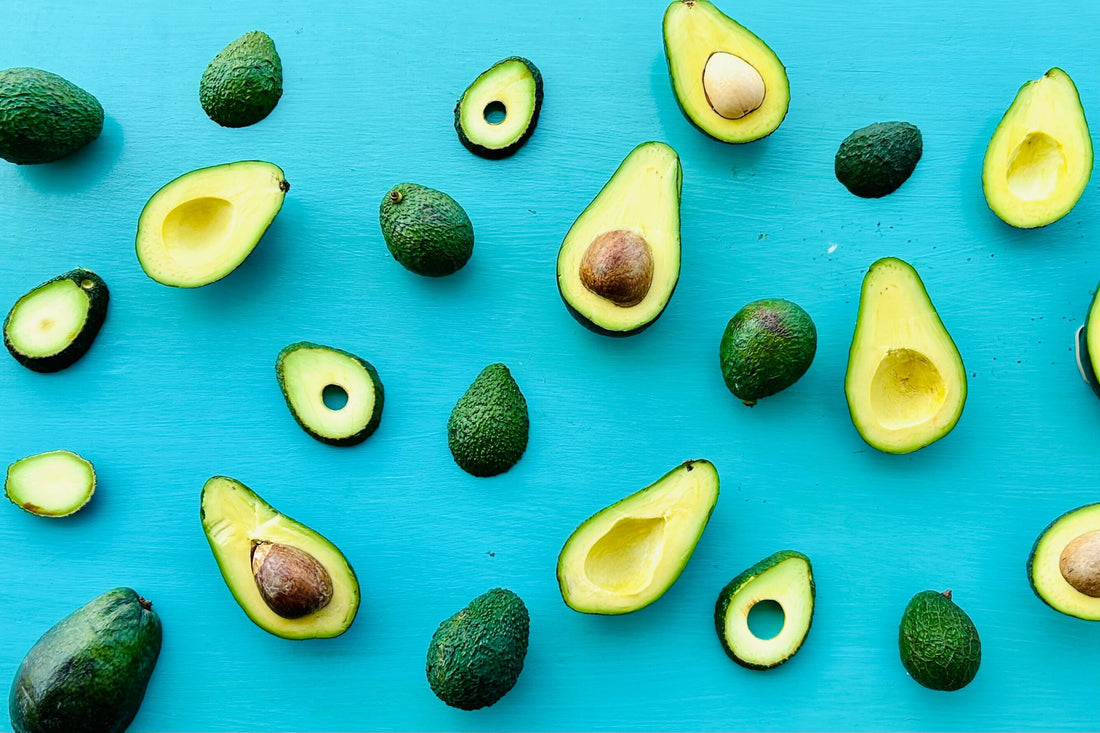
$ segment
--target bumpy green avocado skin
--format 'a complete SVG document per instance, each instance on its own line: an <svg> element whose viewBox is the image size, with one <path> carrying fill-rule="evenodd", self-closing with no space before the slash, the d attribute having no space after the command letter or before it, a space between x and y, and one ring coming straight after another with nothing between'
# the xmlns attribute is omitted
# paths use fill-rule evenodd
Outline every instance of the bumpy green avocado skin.
<svg viewBox="0 0 1100 733"><path fill-rule="evenodd" d="M969 616L951 600L949 592L922 591L913 597L904 611L899 630L899 646L902 663L914 680L928 688L941 691L953 691L963 688L973 680L979 669L981 657L981 645L977 630Z"/></svg>
<svg viewBox="0 0 1100 733"><path fill-rule="evenodd" d="M887 122L873 124L855 131L842 142L836 154L834 164L836 178L852 193L863 198L877 198L892 193L910 177L922 155L923 149L922 135L917 127L907 122Z"/></svg>
<svg viewBox="0 0 1100 733"><path fill-rule="evenodd" d="M0 157L15 164L37 164L53 162L74 153L96 139L101 133L104 120L104 110L96 98L81 88L55 74L35 68L10 68L0 72Z"/></svg>
<svg viewBox="0 0 1100 733"><path fill-rule="evenodd" d="M128 588L118 588L97 597L54 626L30 650L19 667L12 685L9 700L11 724L16 733L122 733L138 712L160 651L162 635L161 622L149 603Z"/></svg>
<svg viewBox="0 0 1100 733"><path fill-rule="evenodd" d="M43 357L31 356L23 353L13 344L8 336L9 323L22 299L15 304L6 317L3 326L4 344L15 360L28 369L42 373L57 372L70 366L82 357L91 346L105 321L109 300L109 291L105 282L94 272L79 268L58 276L40 285L26 295L32 294L38 290L61 280L71 280L84 290L89 299L89 308L83 328L66 348L55 354Z"/></svg>
<svg viewBox="0 0 1100 733"><path fill-rule="evenodd" d="M200 81L200 102L205 112L213 121L225 127L237 128L252 125L266 118L277 105L283 93L283 71L280 57L271 38L261 31L252 31L235 40L218 53L205 70Z"/></svg>
<svg viewBox="0 0 1100 733"><path fill-rule="evenodd" d="M765 299L747 304L728 322L720 344L720 363L724 379L729 390L746 404L752 406L759 399L776 394L797 382L810 367L816 352L817 336L815 326L809 314L795 303L780 299Z"/></svg>
<svg viewBox="0 0 1100 733"><path fill-rule="evenodd" d="M485 367L454 407L448 422L448 443L455 461L462 469L475 476L486 477L506 472L520 460L527 446L529 433L529 416L526 400L505 364L496 363Z"/></svg>
<svg viewBox="0 0 1100 733"><path fill-rule="evenodd" d="M464 710L474 710L494 704L514 686L522 670L528 645L530 623L527 608L518 595L507 589L495 588L476 598L462 610L442 622L432 637L427 654L426 673L431 690L446 704Z"/></svg>
<svg viewBox="0 0 1100 733"><path fill-rule="evenodd" d="M442 192L415 184L405 183L394 187L384 197L380 206L380 225L388 248L394 258L407 269L417 274L433 277L447 276L462 268L471 257L474 245L474 233L472 224L464 209L450 196Z"/></svg>

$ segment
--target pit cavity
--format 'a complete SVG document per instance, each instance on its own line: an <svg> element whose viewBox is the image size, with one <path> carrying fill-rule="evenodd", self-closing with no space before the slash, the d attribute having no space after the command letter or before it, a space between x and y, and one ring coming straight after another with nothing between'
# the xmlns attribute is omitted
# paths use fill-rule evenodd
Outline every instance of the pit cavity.
<svg viewBox="0 0 1100 733"><path fill-rule="evenodd" d="M165 244L169 249L179 249L195 251L216 247L224 242L230 236L235 215L233 204L224 199L212 197L201 197L183 202L174 208L164 220L162 233Z"/></svg>
<svg viewBox="0 0 1100 733"><path fill-rule="evenodd" d="M340 411L346 406L349 398L347 392L342 386L334 384L329 384L324 387L322 393L322 399L326 408L332 411Z"/></svg>
<svg viewBox="0 0 1100 733"><path fill-rule="evenodd" d="M507 112L506 107L501 101L491 101L485 108L483 114L486 121L491 125L498 125L504 122Z"/></svg>
<svg viewBox="0 0 1100 733"><path fill-rule="evenodd" d="M766 599L752 605L747 616L747 624L751 633L760 640L769 640L779 635L783 628L785 621L785 613L781 604L774 600Z"/></svg>
<svg viewBox="0 0 1100 733"><path fill-rule="evenodd" d="M661 559L666 521L663 517L650 518L622 518L599 540L594 544L585 561L585 572L590 581L604 589L619 594L630 594L640 592L649 586Z"/></svg>
<svg viewBox="0 0 1100 733"><path fill-rule="evenodd" d="M916 351L906 348L890 350L879 364L871 383L870 402L877 421L883 428L895 430L916 426L931 420L940 410L947 398L947 387L943 377L935 365L926 356Z"/></svg>
<svg viewBox="0 0 1100 733"><path fill-rule="evenodd" d="M1042 132L1030 132L1013 152L1006 174L1007 187L1016 198L1025 201L1041 201L1051 197L1067 169L1067 163L1062 146L1057 140Z"/></svg>

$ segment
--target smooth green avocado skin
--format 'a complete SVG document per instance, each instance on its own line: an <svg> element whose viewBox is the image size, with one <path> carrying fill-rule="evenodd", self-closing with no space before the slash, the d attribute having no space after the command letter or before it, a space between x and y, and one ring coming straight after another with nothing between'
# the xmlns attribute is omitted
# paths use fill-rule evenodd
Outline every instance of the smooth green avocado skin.
<svg viewBox="0 0 1100 733"><path fill-rule="evenodd" d="M791 386L804 375L812 363L816 352L817 334L815 326L809 314L795 303L780 299L764 299L747 304L728 322L720 344L720 364L725 383L731 392L750 406L761 398L773 395Z"/></svg>
<svg viewBox="0 0 1100 733"><path fill-rule="evenodd" d="M495 64L490 70L508 62L514 61L524 64L534 81L533 113L526 129L514 142L502 148L491 148L483 146L467 135L461 123L462 103L469 88L457 100L454 112L454 125L461 144L474 154L487 159L501 159L512 156L524 145L534 132L540 115L544 94L543 78L539 69L528 59L516 56L503 59Z"/></svg>
<svg viewBox="0 0 1100 733"><path fill-rule="evenodd" d="M529 416L526 400L507 367L499 362L484 368L454 407L448 422L448 444L455 461L466 472L479 477L487 477L506 472L519 461L526 449L529 435Z"/></svg>
<svg viewBox="0 0 1100 733"><path fill-rule="evenodd" d="M384 239L391 254L405 268L417 274L433 277L447 276L461 269L471 257L474 245L474 233L472 224L464 209L450 196L442 192L412 183L403 183L391 189L382 200L379 218Z"/></svg>
<svg viewBox="0 0 1100 733"><path fill-rule="evenodd" d="M519 596L508 589L494 588L471 601L465 608L441 623L432 638L428 650L426 665L427 679L432 690L445 704L464 710L473 710L492 705L513 688L522 670L528 645L530 620L527 608Z"/></svg>
<svg viewBox="0 0 1100 733"><path fill-rule="evenodd" d="M910 177L922 155L923 143L920 130L910 123L897 121L873 124L855 131L842 142L835 156L834 167L836 178L852 193L863 198L878 198L890 194L898 188Z"/></svg>
<svg viewBox="0 0 1100 733"><path fill-rule="evenodd" d="M941 691L953 691L963 688L973 680L979 669L981 658L981 645L977 630L969 616L945 594L929 590L918 593L911 599L904 612L899 629L899 646L902 663L914 680L928 688Z"/></svg>
<svg viewBox="0 0 1100 733"><path fill-rule="evenodd" d="M272 38L260 31L252 31L233 41L218 53L205 70L201 78L199 93L201 105L208 116L215 122L225 127L238 128L254 124L264 119L274 110L283 93L283 71L281 61Z"/></svg>
<svg viewBox="0 0 1100 733"><path fill-rule="evenodd" d="M0 71L0 157L15 164L39 164L53 162L72 154L98 138L102 130L105 110L94 96L56 74L38 69L20 67Z"/></svg>
<svg viewBox="0 0 1100 733"><path fill-rule="evenodd" d="M109 291L107 285L96 273L81 268L77 268L56 277L36 287L21 298L9 312L3 324L4 344L15 360L26 368L42 373L53 373L69 367L83 356L90 348L105 321L109 302ZM92 282L91 288L82 288L89 299L89 307L83 327L70 344L61 351L52 355L41 357L24 354L10 340L8 336L9 323L23 299L37 291L61 280L72 280L79 288L85 280Z"/></svg>
<svg viewBox="0 0 1100 733"><path fill-rule="evenodd" d="M54 626L29 651L17 671L9 697L9 709L12 727L18 733L122 733L138 712L160 651L162 636L161 622L149 603L128 588L118 588L97 597Z"/></svg>

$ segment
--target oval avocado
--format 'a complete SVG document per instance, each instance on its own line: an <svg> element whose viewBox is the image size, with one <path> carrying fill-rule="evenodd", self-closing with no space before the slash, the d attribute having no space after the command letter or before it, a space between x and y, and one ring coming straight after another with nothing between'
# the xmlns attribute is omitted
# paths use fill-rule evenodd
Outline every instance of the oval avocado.
<svg viewBox="0 0 1100 733"><path fill-rule="evenodd" d="M0 72L0 157L15 164L36 164L52 162L67 156L86 146L100 135L104 120L104 109L94 96L56 74L33 68L10 68Z"/></svg>

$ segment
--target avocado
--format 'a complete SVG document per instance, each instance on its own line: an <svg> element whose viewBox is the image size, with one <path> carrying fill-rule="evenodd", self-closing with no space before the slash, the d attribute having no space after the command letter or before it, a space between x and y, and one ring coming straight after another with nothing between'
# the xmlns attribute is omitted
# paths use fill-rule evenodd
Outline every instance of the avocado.
<svg viewBox="0 0 1100 733"><path fill-rule="evenodd" d="M816 328L808 313L795 303L781 299L766 299L752 302L741 308L727 324L720 345L720 364L726 385L731 392L749 406L754 405L759 399L776 394L797 382L809 368L816 352L817 338Z"/></svg>
<svg viewBox="0 0 1100 733"><path fill-rule="evenodd" d="M952 430L960 418L968 393L965 367L953 340L940 319L917 272L908 264L896 258L884 258L874 263L864 278L845 382L846 397L854 426L868 444L881 451L898 454L912 452L939 440Z"/></svg>
<svg viewBox="0 0 1100 733"><path fill-rule="evenodd" d="M539 70L530 60L515 56L501 60L477 77L458 100L454 113L454 123L460 142L471 152L484 158L498 159L510 156L526 143L537 125L543 99L543 79ZM497 113L502 115L501 120L494 119Z"/></svg>
<svg viewBox="0 0 1100 733"><path fill-rule="evenodd" d="M242 609L257 626L274 635L287 639L331 638L345 633L355 619L360 604L360 589L354 570L337 547L315 531L277 511L245 485L234 479L216 476L206 482L202 490L200 515L204 531L225 582Z"/></svg>
<svg viewBox="0 0 1100 733"><path fill-rule="evenodd" d="M872 124L854 131L840 145L834 159L835 177L852 193L863 198L879 198L894 192L910 177L922 155L923 143L920 129L907 122L896 121Z"/></svg>
<svg viewBox="0 0 1100 733"><path fill-rule="evenodd" d="M268 35L260 31L253 31L243 35L223 48L208 65L201 77L199 91L200 103L209 118L223 127L238 128L252 125L266 118L278 104L283 92L283 68L274 43Z"/></svg>
<svg viewBox="0 0 1100 733"><path fill-rule="evenodd" d="M745 143L760 139L774 132L786 116L790 98L789 84L785 68L771 48L746 28L724 14L707 0L673 0L664 14L663 28L665 55L675 97L684 116L699 130L718 141L729 143Z"/></svg>
<svg viewBox="0 0 1100 733"><path fill-rule="evenodd" d="M410 183L403 183L392 188L381 201L379 218L384 240L392 256L403 266L410 271L423 276L438 277L452 274L465 266L473 253L474 243L474 232L472 224L464 209L450 196L440 191Z"/></svg>
<svg viewBox="0 0 1100 733"><path fill-rule="evenodd" d="M1077 365L1081 376L1099 398L1100 396L1100 380L1097 376L1100 365L1100 287L1093 298L1083 326L1078 329L1074 338Z"/></svg>
<svg viewBox="0 0 1100 733"><path fill-rule="evenodd" d="M559 589L566 605L579 612L608 615L631 613L655 602L674 584L688 563L713 511L719 492L719 476L713 465L707 460L691 460L680 465L650 485L589 517L568 538L559 555L557 570Z"/></svg>
<svg viewBox="0 0 1100 733"><path fill-rule="evenodd" d="M914 680L923 686L937 691L953 691L963 688L973 680L979 669L981 658L981 645L977 630L969 616L953 602L950 589L942 593L929 590L915 594L906 607L899 628L899 646L902 663Z"/></svg>
<svg viewBox="0 0 1100 733"><path fill-rule="evenodd" d="M219 280L232 272L249 256L281 208L289 186L281 169L270 163L259 161L242 161L195 170L179 177L159 189L146 204L139 218L136 241L137 258L147 276L162 284L184 288L200 287Z"/></svg>
<svg viewBox="0 0 1100 733"><path fill-rule="evenodd" d="M1027 574L1033 591L1045 603L1059 612L1089 621L1100 621L1100 504L1089 504L1072 510L1058 517L1045 528L1034 543L1027 564Z"/></svg>
<svg viewBox="0 0 1100 733"><path fill-rule="evenodd" d="M110 291L104 281L94 272L79 268L57 276L38 286L23 296L13 305L4 322L4 344L15 360L32 371L47 373L59 371L72 365L88 351L106 319Z"/></svg>
<svg viewBox="0 0 1100 733"><path fill-rule="evenodd" d="M450 706L464 710L473 710L493 705L514 687L522 670L528 646L530 621L527 608L519 596L508 589L494 588L472 600L467 606L441 623L433 635L427 652L426 673L429 685L438 698Z"/></svg>
<svg viewBox="0 0 1100 733"><path fill-rule="evenodd" d="M628 155L603 188L570 228L560 248L557 263L557 280L560 295L570 313L584 326L602 335L625 336L643 331L660 316L669 302L678 280L680 269L680 200L682 177L679 157L672 148L660 142L649 142L638 146Z"/></svg>
<svg viewBox="0 0 1100 733"><path fill-rule="evenodd" d="M722 589L717 600L714 617L717 634L725 652L734 662L749 669L762 670L773 668L787 661L800 649L810 629L814 609L815 586L809 558L799 552L787 550L771 555L737 576ZM783 610L783 624L781 630L773 637L766 639L757 637L749 627L748 618L753 606L763 601L775 601Z"/></svg>
<svg viewBox="0 0 1100 733"><path fill-rule="evenodd" d="M126 730L138 712L160 652L162 640L161 622L151 603L129 588L117 588L96 597L48 630L29 651L18 668L9 694L9 712L13 730L17 733L120 733Z"/></svg>
<svg viewBox="0 0 1100 733"><path fill-rule="evenodd" d="M59 450L26 457L15 462L8 467L4 491L10 501L31 514L48 517L63 517L74 513L87 504L96 489L96 474L91 463L77 454L67 451Z"/></svg>
<svg viewBox="0 0 1100 733"><path fill-rule="evenodd" d="M280 351L276 363L276 377L291 414L307 434L329 445L345 446L358 444L374 433L380 423L384 401L383 385L374 367L368 362L346 351L305 341L291 344ZM337 408L330 408L325 401L326 390L341 391L347 402Z"/></svg>
<svg viewBox="0 0 1100 733"><path fill-rule="evenodd" d="M475 476L487 477L506 472L519 461L528 446L529 418L526 400L505 364L495 363L485 367L452 409L447 426L449 448L456 463L465 471Z"/></svg>
<svg viewBox="0 0 1100 733"><path fill-rule="evenodd" d="M37 164L53 162L76 152L99 137L104 123L104 109L94 96L56 74L33 68L10 68L0 72L0 157L15 164Z"/></svg>
<svg viewBox="0 0 1100 733"><path fill-rule="evenodd" d="M1040 79L1028 82L1022 86L994 132L985 155L982 176L983 190L989 208L1006 223L1019 228L1045 227L1065 216L1076 204L1089 182L1093 165L1093 151L1089 130L1078 92L1070 76L1062 69L1052 68Z"/></svg>

